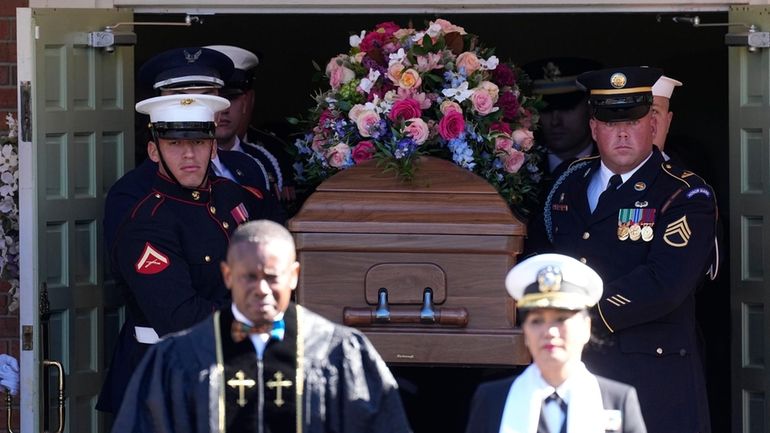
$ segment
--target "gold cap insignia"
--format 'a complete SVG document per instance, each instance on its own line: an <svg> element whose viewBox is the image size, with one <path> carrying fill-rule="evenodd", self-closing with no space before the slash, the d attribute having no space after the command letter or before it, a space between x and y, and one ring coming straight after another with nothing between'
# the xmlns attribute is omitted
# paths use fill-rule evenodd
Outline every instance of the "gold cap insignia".
<svg viewBox="0 0 770 433"><path fill-rule="evenodd" d="M622 73L614 73L610 78L610 83L613 88L620 89L625 87L627 83L627 79L625 75Z"/></svg>
<svg viewBox="0 0 770 433"><path fill-rule="evenodd" d="M539 271L537 277L538 284L540 292L556 292L561 289L562 275L561 271L558 267L552 266L547 266Z"/></svg>
<svg viewBox="0 0 770 433"><path fill-rule="evenodd" d="M189 105L195 102L195 100L191 98L185 98L180 100L180 104L183 105Z"/></svg>

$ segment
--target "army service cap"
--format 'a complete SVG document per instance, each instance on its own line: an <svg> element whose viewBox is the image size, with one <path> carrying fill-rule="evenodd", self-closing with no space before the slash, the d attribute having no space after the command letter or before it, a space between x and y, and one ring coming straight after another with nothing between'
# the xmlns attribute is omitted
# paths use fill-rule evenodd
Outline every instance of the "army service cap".
<svg viewBox="0 0 770 433"><path fill-rule="evenodd" d="M603 283L601 278L592 268L569 256L558 254L540 254L529 258L514 266L506 276L505 284L508 292L517 302L517 307L522 310L529 310L537 308L548 308L577 311L592 307L600 300L603 289Z"/></svg>
<svg viewBox="0 0 770 433"><path fill-rule="evenodd" d="M653 96L657 96L664 97L670 99L675 88L684 84L682 82L666 76L662 75L656 82L652 87L652 92Z"/></svg>
<svg viewBox="0 0 770 433"><path fill-rule="evenodd" d="M219 52L227 56L234 63L234 69L232 74L225 80L224 88L220 94L235 94L242 93L250 88L253 83L255 75L255 69L259 63L259 59L257 55L250 51L239 47L227 45L211 45L205 47Z"/></svg>
<svg viewBox="0 0 770 433"><path fill-rule="evenodd" d="M216 113L229 107L230 103L227 99L218 96L199 94L175 94L146 99L136 104L136 111L150 116L150 127L158 138L171 139L207 139L214 138Z"/></svg>
<svg viewBox="0 0 770 433"><path fill-rule="evenodd" d="M662 74L660 69L644 67L619 67L599 70L580 74L577 79L589 92L589 103L592 109L592 116L598 120L608 122L628 121L642 118L649 112L652 102L652 87Z"/></svg>
<svg viewBox="0 0 770 433"><path fill-rule="evenodd" d="M576 80L579 74L603 68L601 64L594 60L576 57L555 57L542 59L524 65L523 69L532 80L532 92L536 95L540 95L547 104L543 111L566 109L571 109L584 100L587 91Z"/></svg>
<svg viewBox="0 0 770 433"><path fill-rule="evenodd" d="M139 70L138 75L139 81L145 85L152 86L154 90L220 88L224 85L225 80L233 74L234 66L229 57L218 51L201 47L189 47L169 50L155 56L143 64Z"/></svg>

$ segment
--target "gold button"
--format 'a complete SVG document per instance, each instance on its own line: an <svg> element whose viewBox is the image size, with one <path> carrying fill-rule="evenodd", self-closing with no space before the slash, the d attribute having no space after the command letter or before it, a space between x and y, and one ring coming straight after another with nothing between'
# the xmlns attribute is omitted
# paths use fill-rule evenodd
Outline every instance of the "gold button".
<svg viewBox="0 0 770 433"><path fill-rule="evenodd" d="M197 201L198 200L200 199L200 192L196 191L193 191L191 194L192 198Z"/></svg>
<svg viewBox="0 0 770 433"><path fill-rule="evenodd" d="M155 198L156 198L160 199L161 197L161 195L157 193L155 194Z"/></svg>
<svg viewBox="0 0 770 433"><path fill-rule="evenodd" d="M229 227L229 223L225 221L225 222L222 223L222 226L226 229L230 228Z"/></svg>
<svg viewBox="0 0 770 433"><path fill-rule="evenodd" d="M204 258L205 261L207 262L211 262L211 257L207 255Z"/></svg>
<svg viewBox="0 0 770 433"><path fill-rule="evenodd" d="M659 355L662 355L663 353L663 349L659 347L659 348L656 349L656 353Z"/></svg>
<svg viewBox="0 0 770 433"><path fill-rule="evenodd" d="M587 259L585 257L581 257L580 260L581 263L585 264L587 263Z"/></svg>
<svg viewBox="0 0 770 433"><path fill-rule="evenodd" d="M213 206L211 206L210 209L211 214L216 214L216 208Z"/></svg>
<svg viewBox="0 0 770 433"><path fill-rule="evenodd" d="M584 232L582 236L583 239L586 240L590 238L590 233L588 232Z"/></svg>

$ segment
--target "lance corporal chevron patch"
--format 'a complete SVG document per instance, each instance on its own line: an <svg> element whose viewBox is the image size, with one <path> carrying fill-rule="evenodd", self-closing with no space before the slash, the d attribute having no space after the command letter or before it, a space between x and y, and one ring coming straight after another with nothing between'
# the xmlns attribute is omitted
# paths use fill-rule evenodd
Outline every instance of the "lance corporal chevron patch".
<svg viewBox="0 0 770 433"><path fill-rule="evenodd" d="M141 254L139 260L135 263L135 268L138 274L150 275L159 273L166 269L169 265L170 261L168 257L160 252L148 242L147 242L144 249Z"/></svg>

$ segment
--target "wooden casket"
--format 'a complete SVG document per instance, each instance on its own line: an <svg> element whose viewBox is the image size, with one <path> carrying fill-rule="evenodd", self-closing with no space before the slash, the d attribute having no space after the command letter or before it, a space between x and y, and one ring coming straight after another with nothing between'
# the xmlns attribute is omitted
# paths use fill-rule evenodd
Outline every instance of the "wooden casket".
<svg viewBox="0 0 770 433"><path fill-rule="evenodd" d="M527 364L530 360L520 329L515 328L515 303L506 293L503 280L522 249L525 226L515 218L502 198L484 179L447 161L430 157L421 157L414 180L409 183L399 181L393 173L386 173L372 161L340 172L320 185L288 225L295 238L302 270L296 295L297 302L333 321L358 328L365 332L384 359L388 363L499 366Z"/></svg>

